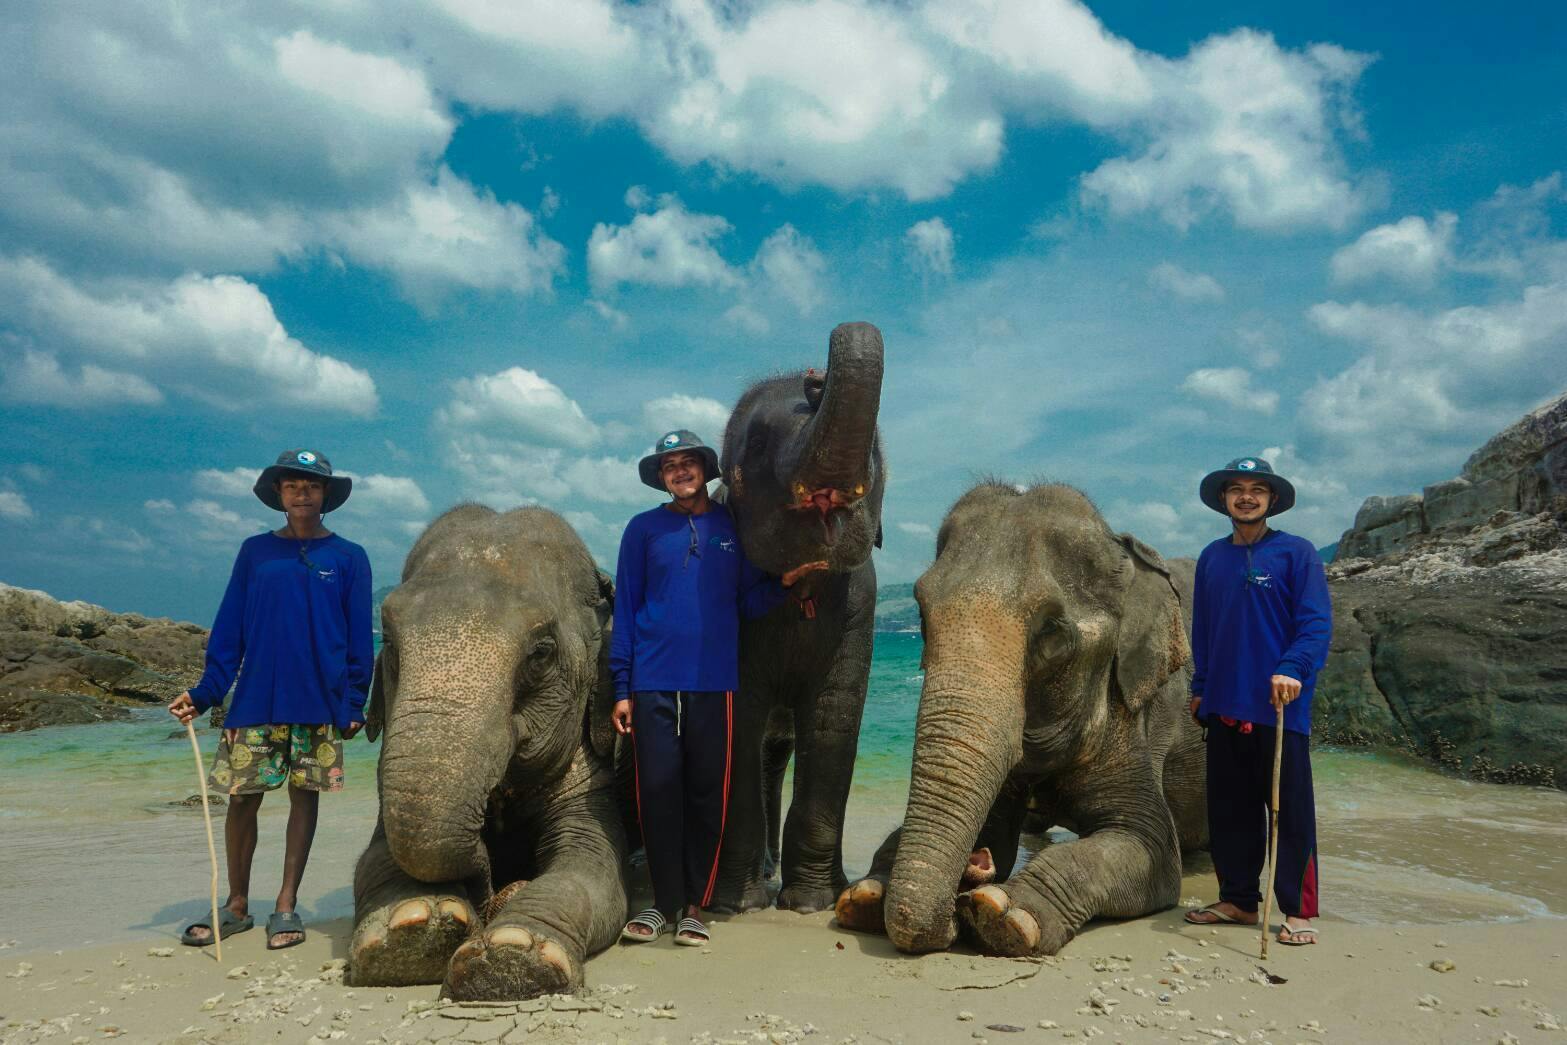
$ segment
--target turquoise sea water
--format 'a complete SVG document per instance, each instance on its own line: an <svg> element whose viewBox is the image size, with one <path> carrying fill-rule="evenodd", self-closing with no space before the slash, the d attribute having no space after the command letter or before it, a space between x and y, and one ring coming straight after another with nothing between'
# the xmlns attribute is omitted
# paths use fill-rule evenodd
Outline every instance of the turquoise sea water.
<svg viewBox="0 0 1567 1045"><path fill-rule="evenodd" d="M45 729L0 738L0 872L6 903L0 942L35 949L164 936L206 902L210 873L200 811L166 806L197 791L196 765L184 731L161 709L148 709L126 722ZM1358 751L1315 752L1324 909L1330 916L1365 922L1434 922L1567 915L1567 793L1455 780L1401 759ZM846 827L845 860L851 875L864 871L875 848L902 817L921 679L919 635L879 633ZM301 899L306 919L351 914L351 870L374 825L376 746L361 739L347 744L345 792L324 796L320 825ZM277 887L286 799L274 795L264 803L252 892L263 912ZM198 731L209 761L217 743L212 730ZM1201 872L1207 865L1200 855L1187 870ZM1024 848L1037 848L1044 840L1025 837ZM214 821L221 858L221 820Z"/></svg>

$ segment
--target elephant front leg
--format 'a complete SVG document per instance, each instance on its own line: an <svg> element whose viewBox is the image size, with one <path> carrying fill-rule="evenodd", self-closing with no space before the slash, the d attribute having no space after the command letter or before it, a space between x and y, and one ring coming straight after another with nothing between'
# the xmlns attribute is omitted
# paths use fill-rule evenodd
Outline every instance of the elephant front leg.
<svg viewBox="0 0 1567 1045"><path fill-rule="evenodd" d="M1009 781L1002 789L988 815L962 874L958 890L970 890L1008 876L1015 862L1022 821L1026 811L1028 787L1019 781ZM890 834L873 856L871 868L866 877L851 884L839 894L835 907L835 918L842 928L879 934L885 932L883 903L902 831L901 827Z"/></svg>
<svg viewBox="0 0 1567 1045"><path fill-rule="evenodd" d="M779 908L808 913L831 908L848 882L842 866L842 840L845 812L852 778L869 671L868 655L862 657L857 634L848 634L822 688L810 699L800 702L795 712L795 773L792 800L784 826L782 886L777 900ZM863 649L868 654L870 636L866 635Z"/></svg>
<svg viewBox="0 0 1567 1045"><path fill-rule="evenodd" d="M865 877L849 885L839 894L834 909L836 921L840 927L856 931L885 934L885 922L883 910L886 889L896 857L898 845L903 829L899 827L889 834L873 856L871 868Z"/></svg>
<svg viewBox="0 0 1567 1045"><path fill-rule="evenodd" d="M1005 883L985 885L958 895L958 913L963 929L983 952L1009 956L1056 954L1088 920L1098 917L1138 917L1173 905L1179 898L1181 866L1171 821L1158 792L1150 787L1139 799L1138 817L1110 822L1076 841L1048 846Z"/></svg>
<svg viewBox="0 0 1567 1045"><path fill-rule="evenodd" d="M499 1001L525 999L552 993L572 993L582 988L585 959L608 946L616 937L627 914L627 895L623 875L624 845L609 772L606 768L589 793L573 795L558 804L548 802L536 822L540 873L506 899L498 912L451 955L442 994L459 1001Z"/></svg>
<svg viewBox="0 0 1567 1045"><path fill-rule="evenodd" d="M394 861L387 846L383 828L379 822L370 844L358 862L355 875L355 927L350 946L346 982L354 986L398 986L439 983L444 978L449 960L478 921L465 886L459 882L425 883L408 876Z"/></svg>

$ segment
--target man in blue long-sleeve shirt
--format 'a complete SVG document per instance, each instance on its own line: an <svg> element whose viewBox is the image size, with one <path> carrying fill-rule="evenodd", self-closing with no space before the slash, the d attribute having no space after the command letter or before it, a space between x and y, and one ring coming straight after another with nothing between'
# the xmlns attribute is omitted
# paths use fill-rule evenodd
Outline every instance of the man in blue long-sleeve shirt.
<svg viewBox="0 0 1567 1045"><path fill-rule="evenodd" d="M267 925L269 950L292 946L305 940L304 926L294 908L316 827L319 793L343 787L343 740L354 736L362 725L372 668L371 567L362 547L326 530L322 516L347 501L352 480L333 473L325 457L311 450L287 450L259 476L253 491L268 507L287 514L284 528L252 537L243 542L207 644L205 672L198 684L179 696L168 708L182 723L221 703L239 674L209 781L229 797L225 833L230 895L219 917L222 936L245 931L255 923L248 909L251 865L257 841L257 816L264 793L287 783L290 800L282 885ZM202 947L214 939L207 920L187 926L181 942Z"/></svg>
<svg viewBox="0 0 1567 1045"><path fill-rule="evenodd" d="M706 483L719 475L717 453L688 430L665 434L638 466L643 483L670 494L672 501L633 517L623 535L618 558L610 667L617 693L612 722L618 733L631 735L635 760L637 805L656 905L631 918L622 936L633 943L653 940L676 918L676 943L701 946L710 939L698 912L711 901L727 805L740 617L760 617L779 603L800 575L827 567L825 561L797 567L778 579L766 577L744 557L728 508L709 499Z"/></svg>
<svg viewBox="0 0 1567 1045"><path fill-rule="evenodd" d="M1212 857L1220 885L1220 901L1186 916L1193 924L1257 924L1272 779L1275 723L1282 722L1284 734L1277 827L1278 861L1273 886L1284 921L1277 939L1295 946L1317 942L1310 920L1319 914L1314 801L1308 748L1314 680L1325 663L1331 632L1331 608L1323 564L1309 541L1268 527L1267 519L1288 510L1296 500L1293 486L1260 457L1245 457L1207 475L1199 486L1202 503L1230 517L1232 534L1208 545L1198 559L1192 613L1193 666L1191 714L1207 727L1207 796Z"/></svg>

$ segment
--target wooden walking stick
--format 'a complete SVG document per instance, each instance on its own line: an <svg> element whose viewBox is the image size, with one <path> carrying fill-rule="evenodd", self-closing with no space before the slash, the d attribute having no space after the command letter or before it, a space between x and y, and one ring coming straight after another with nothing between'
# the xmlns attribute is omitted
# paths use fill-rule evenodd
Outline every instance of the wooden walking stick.
<svg viewBox="0 0 1567 1045"><path fill-rule="evenodd" d="M1274 789L1268 803L1268 876L1263 884L1263 960L1268 960L1268 910L1272 900L1272 877L1274 873L1274 863L1279 857L1279 766L1283 764L1283 704L1279 704L1279 725L1274 726Z"/></svg>
<svg viewBox="0 0 1567 1045"><path fill-rule="evenodd" d="M192 720L187 720L185 724L196 762L201 793L201 799L212 871L211 880L212 923L211 928L215 943L217 960L222 963L220 923L218 900L218 867L206 780L206 770Z"/></svg>

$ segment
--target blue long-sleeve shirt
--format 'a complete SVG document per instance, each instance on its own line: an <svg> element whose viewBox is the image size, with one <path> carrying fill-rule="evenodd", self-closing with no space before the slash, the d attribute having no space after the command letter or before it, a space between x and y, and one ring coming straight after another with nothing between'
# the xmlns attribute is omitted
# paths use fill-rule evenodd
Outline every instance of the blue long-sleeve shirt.
<svg viewBox="0 0 1567 1045"><path fill-rule="evenodd" d="M234 728L272 724L333 724L342 729L363 718L373 664L371 621L372 572L364 548L337 535L310 541L301 556L301 542L265 532L243 541L208 641L204 675L189 694L201 712L222 702L238 672L239 678L224 725Z"/></svg>
<svg viewBox="0 0 1567 1045"><path fill-rule="evenodd" d="M1271 677L1279 673L1301 681L1301 694L1285 708L1285 729L1309 735L1315 680L1326 660L1331 634L1331 604L1323 565L1314 547L1305 539L1275 529L1251 547L1249 564L1246 548L1226 538L1212 542L1201 552L1196 569L1192 619L1193 674L1190 691L1203 699L1198 713L1269 725L1277 720L1271 701Z"/></svg>
<svg viewBox="0 0 1567 1045"><path fill-rule="evenodd" d="M610 666L618 700L642 690L731 691L738 687L739 618L761 616L782 602L786 594L779 581L762 573L745 558L727 507L716 502L702 515L689 516L662 506L633 516L623 534L618 559Z"/></svg>

